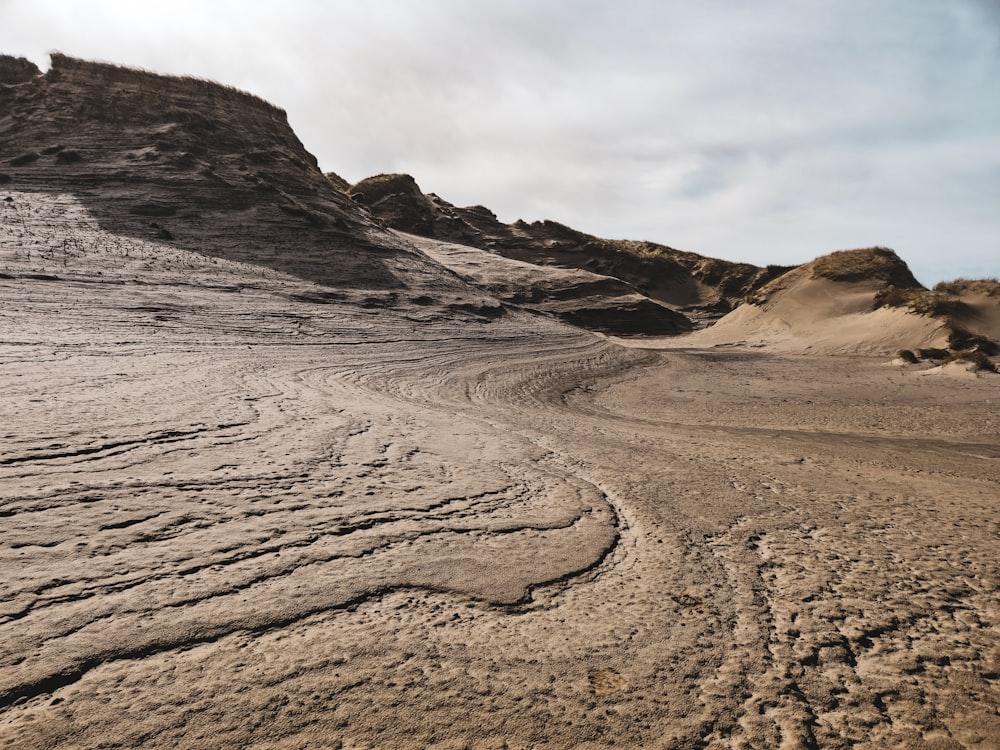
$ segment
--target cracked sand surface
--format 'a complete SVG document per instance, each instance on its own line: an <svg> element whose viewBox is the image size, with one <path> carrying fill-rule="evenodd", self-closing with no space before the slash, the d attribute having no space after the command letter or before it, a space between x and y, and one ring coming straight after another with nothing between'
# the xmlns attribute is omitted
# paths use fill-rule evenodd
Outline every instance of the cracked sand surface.
<svg viewBox="0 0 1000 750"><path fill-rule="evenodd" d="M0 236L0 375L0 742L9 747L379 747L1000 747L1000 624L998 378L928 378L871 358L789 357L739 352L630 350L541 318L514 312L493 322L449 319L419 307L399 310L309 303L317 287L270 271L107 235L89 224L93 246L24 259L22 237ZM71 204L48 197L48 215L86 225Z"/></svg>

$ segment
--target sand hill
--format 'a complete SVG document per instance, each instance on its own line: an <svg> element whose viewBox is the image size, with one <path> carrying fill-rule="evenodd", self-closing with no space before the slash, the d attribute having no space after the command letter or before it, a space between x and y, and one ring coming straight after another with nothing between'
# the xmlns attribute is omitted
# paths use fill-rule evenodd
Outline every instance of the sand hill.
<svg viewBox="0 0 1000 750"><path fill-rule="evenodd" d="M987 283L944 285L931 292L916 281L906 264L894 252L883 247L834 252L796 268L769 282L748 297L747 302L706 330L699 331L685 340L692 345L729 345L759 347L785 352L837 354L901 354L905 359L940 361L959 359L987 367L991 364L983 358L1000 353L995 343L1000 336L996 323L1000 309L998 297L988 294L996 286Z"/></svg>
<svg viewBox="0 0 1000 750"><path fill-rule="evenodd" d="M986 356L998 323L998 283L966 280L922 289L895 254L880 248L832 254L781 275L771 268L716 328L670 337L629 336L631 348L582 328L676 320L654 290L673 288L669 277L650 278L646 295L625 271L688 262L640 243L603 246L555 223L499 225L486 208L456 209L410 185L373 210L430 218L434 237L402 234L349 198L345 180L321 174L273 106L204 81L158 76L58 57L48 75L24 61L0 57L0 637L0 747L290 750L294 748L478 750L668 748L991 748L1000 736L1000 599L997 374L924 377L958 369L913 348L916 365L889 365L888 340ZM731 299L689 267L678 283L707 305Z"/></svg>
<svg viewBox="0 0 1000 750"><path fill-rule="evenodd" d="M250 94L207 81L160 75L53 54L51 69L43 76L31 63L8 58L2 67L0 91L0 183L12 190L71 196L108 232L142 241L153 240L187 251L231 261L252 263L341 290L341 301L387 305L417 297L443 305L498 307L388 231L325 177L288 125L284 111Z"/></svg>
<svg viewBox="0 0 1000 750"><path fill-rule="evenodd" d="M709 258L654 243L603 239L573 229L552 221L501 223L489 209L482 206L459 208L433 194L424 194L410 175L388 174L365 179L350 188L349 193L390 226L406 232L462 244L532 264L582 270L620 279L651 300L673 307L700 324L712 321L729 311L750 291L787 269L780 267L760 268L752 265Z"/></svg>
<svg viewBox="0 0 1000 750"><path fill-rule="evenodd" d="M516 260L470 246L411 235L404 236L431 257L464 279L509 304L543 313L588 330L614 335L636 335L651 336L674 335L692 330L693 323L681 313L640 293L629 284L619 279L582 270L549 265L540 265Z"/></svg>
<svg viewBox="0 0 1000 750"><path fill-rule="evenodd" d="M464 278L510 302L557 314L576 325L611 334L674 335L693 329L705 329L667 342L631 341L633 346L746 346L801 353L884 355L899 353L908 361L938 363L955 360L991 370L993 363L985 358L1000 354L1000 306L994 282L967 282L926 290L894 252L881 247L835 252L798 267L760 267L713 259L647 242L614 241L596 238L552 221L502 223L484 206L458 208L433 194L424 194L410 175L390 174L368 178L347 189L354 199L369 207L387 225L408 233L438 241L435 257ZM664 311L685 314L671 319Z"/></svg>

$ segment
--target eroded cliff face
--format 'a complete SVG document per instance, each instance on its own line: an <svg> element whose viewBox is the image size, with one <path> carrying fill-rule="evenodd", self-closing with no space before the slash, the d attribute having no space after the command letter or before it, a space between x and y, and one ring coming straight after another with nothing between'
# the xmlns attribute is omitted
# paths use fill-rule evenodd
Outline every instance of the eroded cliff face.
<svg viewBox="0 0 1000 750"><path fill-rule="evenodd" d="M107 231L145 239L157 239L201 254L263 265L329 286L373 290L393 290L439 284L444 288L461 288L457 280L389 232L326 177L291 129L284 111L252 95L208 81L167 76L53 54L51 68L44 76L28 62L7 57L0 76L0 181L11 190L71 194L79 199Z"/></svg>
<svg viewBox="0 0 1000 750"><path fill-rule="evenodd" d="M37 76L41 76L41 72L35 64L26 59L8 55L0 55L0 86L13 85L26 82Z"/></svg>
<svg viewBox="0 0 1000 750"><path fill-rule="evenodd" d="M546 257L551 248L540 239L516 226L503 225L489 209L481 206L459 209L434 194L423 194L412 176L396 174L371 177L347 189L354 199L368 207L384 224L406 234L408 238L428 255L470 283L505 302L559 318L575 326L605 334L654 336L675 335L692 330L692 323L684 314L644 294L636 286L611 274L594 273L591 269L570 263L562 265ZM548 221L537 226L560 226Z"/></svg>
<svg viewBox="0 0 1000 750"><path fill-rule="evenodd" d="M433 193L423 194L412 176L402 174L385 174L364 179L350 188L350 194L390 227L414 234L464 244L517 260L547 266L583 270L619 279L653 301L678 308L695 321L711 322L738 305L747 294L789 269L776 266L761 267L706 257L655 243L605 239L584 233L553 221L502 223L490 209L480 206L456 207Z"/></svg>

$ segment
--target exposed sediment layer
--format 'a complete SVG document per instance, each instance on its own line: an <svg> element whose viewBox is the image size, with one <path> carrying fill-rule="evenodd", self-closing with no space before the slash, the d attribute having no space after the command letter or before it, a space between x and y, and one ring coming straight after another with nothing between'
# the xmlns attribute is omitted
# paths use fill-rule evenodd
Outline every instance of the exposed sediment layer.
<svg viewBox="0 0 1000 750"><path fill-rule="evenodd" d="M289 126L284 111L252 95L208 81L162 75L54 54L49 72L0 89L0 179L9 189L74 197L103 230L137 241L151 241L200 255L257 265L343 290L390 291L417 289L431 297L466 297L464 303L481 304L471 290L388 231L325 177Z"/></svg>
<svg viewBox="0 0 1000 750"><path fill-rule="evenodd" d="M404 232L473 247L509 258L542 266L578 270L616 278L655 303L674 306L701 323L713 321L733 308L749 293L787 269L776 265L762 268L749 264L710 258L651 242L602 239L549 220L504 224L484 206L456 207L434 194L423 194L413 177L403 174L384 174L368 178L350 187L349 193L389 226Z"/></svg>
<svg viewBox="0 0 1000 750"><path fill-rule="evenodd" d="M71 197L0 191L17 207L19 220L0 230L0 488L0 571L0 740L13 747L582 747L988 747L1000 733L1000 567L996 559L998 475L996 376L928 376L875 359L783 357L743 351L630 351L547 319L515 312L499 317L442 311L401 294L393 305L329 304L335 291L268 268L191 253L170 244L109 234ZM51 244L46 227L54 223L81 243Z"/></svg>

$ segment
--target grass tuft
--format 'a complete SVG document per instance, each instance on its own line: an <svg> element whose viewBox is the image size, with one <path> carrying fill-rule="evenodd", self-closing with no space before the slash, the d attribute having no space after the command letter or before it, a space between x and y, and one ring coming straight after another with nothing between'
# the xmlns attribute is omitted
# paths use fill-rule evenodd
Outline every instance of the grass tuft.
<svg viewBox="0 0 1000 750"><path fill-rule="evenodd" d="M971 279L960 278L952 281L941 281L933 287L933 291L956 296L963 296L967 294L979 294L991 297L1000 297L1000 279L995 278Z"/></svg>
<svg viewBox="0 0 1000 750"><path fill-rule="evenodd" d="M981 351L962 351L952 353L945 359L943 363L955 362L964 363L970 363L974 365L976 370L997 373L998 371L997 365L993 362L987 354Z"/></svg>
<svg viewBox="0 0 1000 750"><path fill-rule="evenodd" d="M972 311L971 307L964 301L952 298L945 293L918 288L905 288L901 289L894 286L890 286L875 295L873 302L873 310L885 307L894 308L907 308L919 314L934 317L948 317L969 315Z"/></svg>
<svg viewBox="0 0 1000 750"><path fill-rule="evenodd" d="M913 276L905 262L891 249L880 247L858 249L836 251L816 259L811 264L812 277L846 282L872 280L885 282L900 288L923 288Z"/></svg>
<svg viewBox="0 0 1000 750"><path fill-rule="evenodd" d="M994 356L1000 353L1000 345L985 336L974 333L963 327L956 325L951 325L948 337L949 348L957 352L979 352L987 356Z"/></svg>

